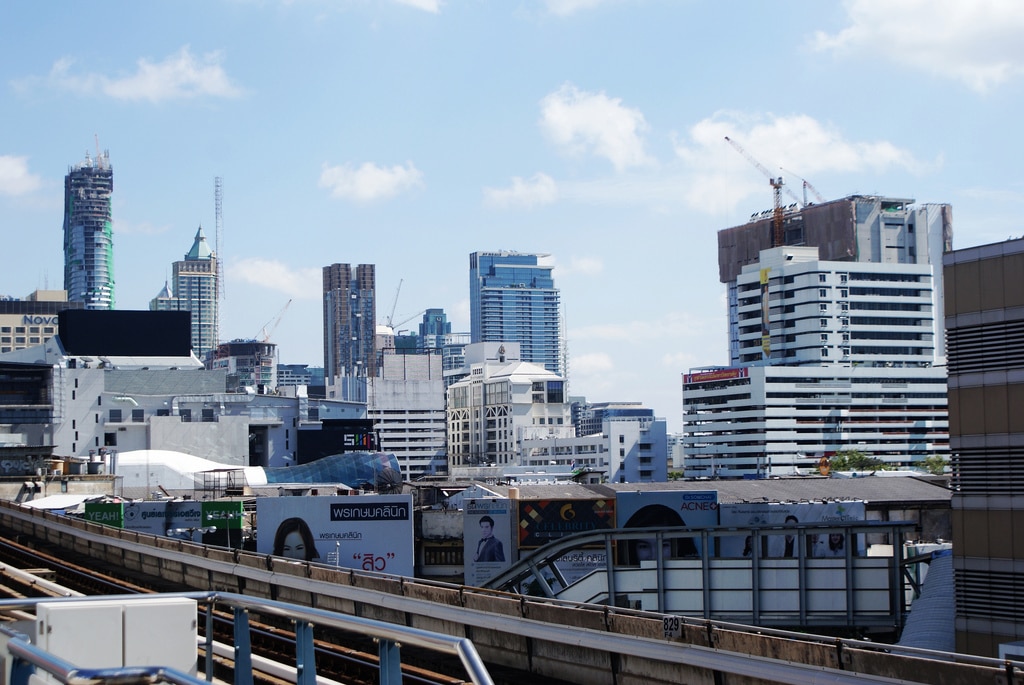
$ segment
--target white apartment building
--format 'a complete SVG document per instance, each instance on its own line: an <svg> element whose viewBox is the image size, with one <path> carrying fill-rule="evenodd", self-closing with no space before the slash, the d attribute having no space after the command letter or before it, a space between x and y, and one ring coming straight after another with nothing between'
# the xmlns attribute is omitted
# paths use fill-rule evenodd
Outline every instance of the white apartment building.
<svg viewBox="0 0 1024 685"><path fill-rule="evenodd" d="M555 466L566 467L569 471L584 472L599 477L586 480L622 483L663 482L667 480L668 455L667 450L667 425L665 420L650 416L609 417L603 421L601 432L568 438L553 436L521 441L521 465L529 467Z"/></svg>
<svg viewBox="0 0 1024 685"><path fill-rule="evenodd" d="M945 368L937 352L933 272L930 264L818 260L818 248L785 246L761 251L759 262L745 265L735 281L735 352L739 362L730 368L691 372L684 376L683 391L686 462L683 474L689 477L754 476L783 475L815 467L818 459L838 450L857 450L895 465L912 465L934 454L948 455L948 423L946 411Z"/></svg>
<svg viewBox="0 0 1024 685"><path fill-rule="evenodd" d="M567 438L574 435L570 407L565 394L565 382L562 377L537 364L507 359L502 346L497 360L471 364L469 376L450 386L447 391L448 457L450 473L455 476L462 467L496 467L494 475L499 475L501 466L518 466L521 441L551 437ZM472 350L467 349L467 358L473 358Z"/></svg>

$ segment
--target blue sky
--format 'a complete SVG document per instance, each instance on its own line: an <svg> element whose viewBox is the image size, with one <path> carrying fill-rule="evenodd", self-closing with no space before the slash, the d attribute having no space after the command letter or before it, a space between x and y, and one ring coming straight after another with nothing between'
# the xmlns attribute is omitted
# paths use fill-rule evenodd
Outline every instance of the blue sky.
<svg viewBox="0 0 1024 685"><path fill-rule="evenodd" d="M66 169L99 148L109 151L114 173L115 274L118 308L145 309L189 247L198 224L214 239L214 177L223 177L222 258L227 271L221 337L256 338L292 299L273 334L283 363L322 364L321 266L335 262L377 264L378 318L383 323L402 282L393 320L411 329L427 307L444 307L455 330L468 331L468 254L476 250L509 250L550 253L565 312L571 393L596 401L641 400L681 431L681 372L727 362L724 288L717 280L716 232L772 205L768 179L723 140L728 134L801 196L801 176L828 200L862 192L953 204L955 249L1020 236L1024 193L1019 125L1024 77L1024 5L1015 0L786 0L779 2L700 0L216 0L175 3L156 0L0 4L0 226L7 246L0 292L21 298L37 288L62 288L62 195Z"/></svg>

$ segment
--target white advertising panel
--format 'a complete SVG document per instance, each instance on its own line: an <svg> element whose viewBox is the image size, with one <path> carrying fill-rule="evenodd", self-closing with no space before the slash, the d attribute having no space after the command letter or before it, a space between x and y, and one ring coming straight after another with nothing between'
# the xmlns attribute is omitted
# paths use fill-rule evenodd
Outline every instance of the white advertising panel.
<svg viewBox="0 0 1024 685"><path fill-rule="evenodd" d="M202 513L202 503L197 501L140 501L125 503L124 508L124 529L197 542L202 541L204 523Z"/></svg>
<svg viewBox="0 0 1024 685"><path fill-rule="evenodd" d="M866 518L865 504L861 501L840 502L752 503L723 504L720 509L720 525L741 528L755 526L797 526L804 524L862 521ZM805 539L805 555L809 557L845 557L848 542L845 535L837 531L833 533L809 533ZM766 542L761 554L770 558L795 557L799 555L797 536L790 534L766 535ZM741 536L722 536L720 544L720 555L724 557L751 557L750 543ZM864 554L862 536L856 536L854 554Z"/></svg>
<svg viewBox="0 0 1024 685"><path fill-rule="evenodd" d="M466 500L463 505L464 517L464 580L467 585L479 586L510 566L513 552L512 541L512 501L507 499L487 498Z"/></svg>
<svg viewBox="0 0 1024 685"><path fill-rule="evenodd" d="M363 570L413 577L415 562L413 535L412 495L361 495L334 497L264 497L257 500L257 552Z"/></svg>

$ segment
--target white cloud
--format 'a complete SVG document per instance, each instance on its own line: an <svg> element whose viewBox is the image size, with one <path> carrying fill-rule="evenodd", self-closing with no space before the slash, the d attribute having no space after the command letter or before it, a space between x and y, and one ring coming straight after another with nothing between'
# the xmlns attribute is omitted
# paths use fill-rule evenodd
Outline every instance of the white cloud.
<svg viewBox="0 0 1024 685"><path fill-rule="evenodd" d="M41 188L41 181L40 177L29 172L27 162L28 157L21 157L6 155L0 155L0 194L11 196L17 196L31 193Z"/></svg>
<svg viewBox="0 0 1024 685"><path fill-rule="evenodd" d="M539 172L526 181L520 177L513 177L511 187L505 188L484 188L485 202L490 205L501 208L518 207L531 208L553 203L558 198L558 189L554 180L544 173Z"/></svg>
<svg viewBox="0 0 1024 685"><path fill-rule="evenodd" d="M835 34L817 32L812 41L814 49L842 54L877 55L901 64L960 81L978 92L985 92L1024 73L1024 42L1020 38L1024 33L1024 9L1018 0L847 0L846 6L850 24Z"/></svg>
<svg viewBox="0 0 1024 685"><path fill-rule="evenodd" d="M296 268L275 260L256 258L244 258L227 265L227 284L245 283L284 293L296 299L314 299L319 297L322 290L322 270L314 267Z"/></svg>
<svg viewBox="0 0 1024 685"><path fill-rule="evenodd" d="M638 109L623 107L621 99L609 97L605 94L582 91L570 84L566 84L541 100L541 118L540 125L545 134L556 144L573 155L591 154L609 159L618 171L651 163L645 151L642 135L648 127L642 113Z"/></svg>
<svg viewBox="0 0 1024 685"><path fill-rule="evenodd" d="M440 0L393 0L399 4L407 6L417 9L432 13L439 13L441 4Z"/></svg>
<svg viewBox="0 0 1024 685"><path fill-rule="evenodd" d="M398 165L387 168L368 162L361 165L358 169L349 164L338 166L330 166L324 162L319 182L319 188L329 188L333 197L361 201L369 201L391 197L403 191L423 186L422 174L411 161L402 166Z"/></svg>
<svg viewBox="0 0 1024 685"><path fill-rule="evenodd" d="M555 275L559 278L569 275L581 274L587 276L593 276L598 275L604 271L604 262L600 258L594 257L574 257L570 258L567 264L557 263L555 266Z"/></svg>
<svg viewBox="0 0 1024 685"><path fill-rule="evenodd" d="M243 91L233 84L220 64L222 57L219 52L210 52L197 59L187 45L160 62L152 62L146 59L138 59L136 72L119 78L93 73L72 73L73 59L63 58L54 63L49 76L49 83L59 88L89 95L101 93L118 100L159 102L169 100L189 99L205 96L224 98L239 97Z"/></svg>
<svg viewBox="0 0 1024 685"><path fill-rule="evenodd" d="M610 372L615 366L610 355L605 353L589 353L571 357L570 361L572 374L578 374L585 375Z"/></svg>
<svg viewBox="0 0 1024 685"><path fill-rule="evenodd" d="M545 0L548 12L555 15L562 16L568 16L577 12L593 9L602 4L607 4L610 0Z"/></svg>
<svg viewBox="0 0 1024 685"><path fill-rule="evenodd" d="M918 161L912 153L887 141L849 141L839 131L805 115L758 117L731 112L717 114L690 127L687 140L676 140L676 154L690 169L691 179L682 187L689 205L714 213L729 211L751 194L764 194L767 198L768 178L724 140L727 135L772 176L782 175L790 191L799 198L800 179L794 173L809 179L821 172L864 173L868 171L879 173L899 168L914 174L926 173L941 163Z"/></svg>

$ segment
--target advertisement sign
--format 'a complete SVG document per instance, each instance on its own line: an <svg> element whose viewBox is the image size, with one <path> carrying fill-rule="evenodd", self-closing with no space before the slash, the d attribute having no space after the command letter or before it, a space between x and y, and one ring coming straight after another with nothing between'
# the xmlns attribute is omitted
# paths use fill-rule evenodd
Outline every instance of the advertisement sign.
<svg viewBox="0 0 1024 685"><path fill-rule="evenodd" d="M124 507L124 529L160 536L164 536L197 542L201 542L204 526L201 503L196 501L139 501L126 503Z"/></svg>
<svg viewBox="0 0 1024 685"><path fill-rule="evenodd" d="M266 497L257 499L257 552L296 559L331 564L343 567L406 576L414 575L413 516L411 495L361 495L334 497Z"/></svg>
<svg viewBox="0 0 1024 685"><path fill-rule="evenodd" d="M804 524L863 521L866 517L865 503L861 501L840 502L752 503L723 504L720 509L720 525L741 528L755 526L797 526ZM847 544L854 544L854 554L864 554L863 535L851 543L843 533L809 533L805 540L805 555L809 557L845 557ZM761 555L770 558L795 557L799 555L798 536L794 534L766 535ZM752 552L749 541L742 536L722 536L720 546L720 555L724 557L750 557Z"/></svg>
<svg viewBox="0 0 1024 685"><path fill-rule="evenodd" d="M481 586L493 577L510 566L514 552L512 540L512 501L507 499L487 498L489 499L471 499L464 502L464 576L466 585Z"/></svg>
<svg viewBox="0 0 1024 685"><path fill-rule="evenodd" d="M762 329L762 359L769 359L771 351L770 334L770 310L769 287L770 278L769 276L770 268L762 268L759 273L759 277L761 294L761 303L762 315L761 319Z"/></svg>
<svg viewBox="0 0 1024 685"><path fill-rule="evenodd" d="M518 505L518 545L520 550L537 548L554 540L576 533L610 529L614 527L615 500L610 499L591 500L519 500Z"/></svg>
<svg viewBox="0 0 1024 685"><path fill-rule="evenodd" d="M617 528L681 527L708 527L717 526L719 522L718 491L695 491L676 490L672 491L618 492L616 512ZM621 561L630 564L657 558L656 540L627 540L624 552L620 551ZM696 538L681 538L663 541L663 558L680 558L700 556L700 540Z"/></svg>
<svg viewBox="0 0 1024 685"><path fill-rule="evenodd" d="M731 380L749 377L749 369L745 367L731 368L718 369L694 373L684 374L684 384L688 384L704 383Z"/></svg>
<svg viewBox="0 0 1024 685"><path fill-rule="evenodd" d="M115 527L122 528L124 527L123 503L110 503L86 502L84 516L85 520L96 522Z"/></svg>

